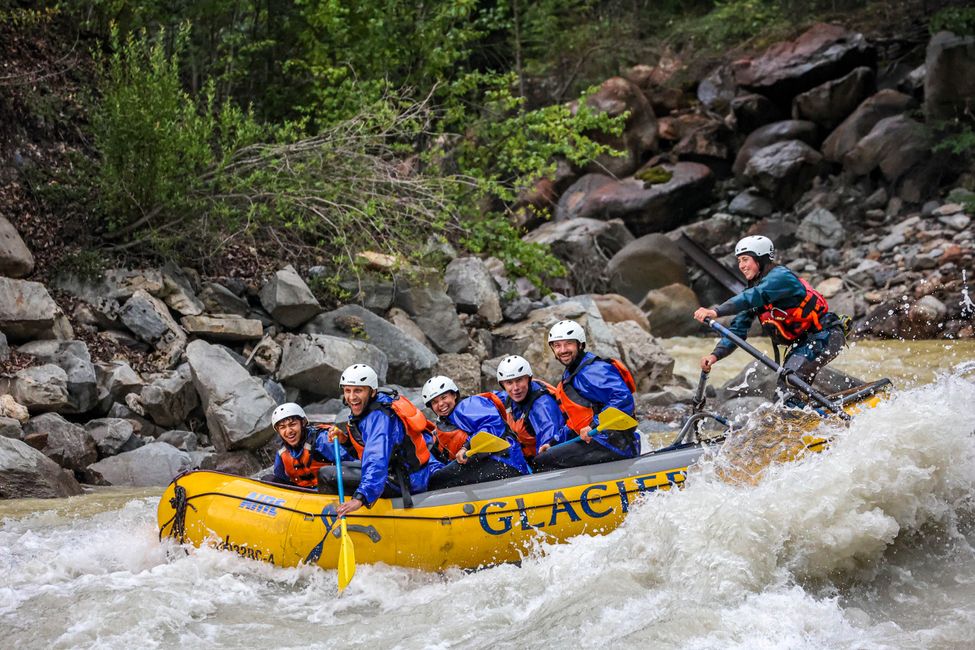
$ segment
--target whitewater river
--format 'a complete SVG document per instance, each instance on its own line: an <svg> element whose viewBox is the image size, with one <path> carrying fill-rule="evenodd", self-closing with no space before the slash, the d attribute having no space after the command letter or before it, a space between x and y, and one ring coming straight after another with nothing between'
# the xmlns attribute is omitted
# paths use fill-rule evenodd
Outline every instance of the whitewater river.
<svg viewBox="0 0 975 650"><path fill-rule="evenodd" d="M693 471L684 490L649 494L630 513L623 527L603 537L582 537L562 546L544 547L521 563L470 573L426 574L398 568L360 565L352 585L338 597L335 573L314 568L282 569L211 549L185 551L158 539L155 514L159 491L105 491L65 500L0 502L0 644L5 648L489 648L553 647L820 648L973 648L975 635L975 373L956 368L975 357L974 343L859 343L836 366L866 378L888 375L899 385L892 400L859 416L826 452L771 468L757 485L736 485L720 480L711 462ZM711 345L703 340L677 339L666 343L678 358L678 371L696 377L695 359ZM740 351L715 370L728 377L748 359Z"/></svg>

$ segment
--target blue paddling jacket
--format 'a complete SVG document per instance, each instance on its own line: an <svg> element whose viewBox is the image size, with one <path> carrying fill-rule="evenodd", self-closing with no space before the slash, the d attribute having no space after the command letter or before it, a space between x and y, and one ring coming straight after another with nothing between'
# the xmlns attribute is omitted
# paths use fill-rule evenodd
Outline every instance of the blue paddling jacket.
<svg viewBox="0 0 975 650"><path fill-rule="evenodd" d="M567 427L565 415L560 408L556 399L545 386L536 381L531 381L528 394L523 402L516 402L505 390L495 392L509 410L512 418L516 423L523 422L527 432L535 438L535 455L543 445L554 445L563 442L573 435L572 431Z"/></svg>
<svg viewBox="0 0 975 650"><path fill-rule="evenodd" d="M469 447L470 437L479 432L484 431L510 441L511 445L507 451L489 455L492 459L512 467L522 474L531 473L519 443L491 399L480 395L473 395L461 400L450 414L437 426L458 429L467 434L467 442L464 447Z"/></svg>
<svg viewBox="0 0 975 650"><path fill-rule="evenodd" d="M569 428L576 434L585 426L593 427L590 434L595 442L625 457L633 457L640 454L640 440L635 428L612 436L612 442L609 433L594 431L599 423L599 413L607 407L613 407L631 416L636 412L633 394L619 371L613 364L587 351L575 362L565 369L558 388L562 408L567 415Z"/></svg>

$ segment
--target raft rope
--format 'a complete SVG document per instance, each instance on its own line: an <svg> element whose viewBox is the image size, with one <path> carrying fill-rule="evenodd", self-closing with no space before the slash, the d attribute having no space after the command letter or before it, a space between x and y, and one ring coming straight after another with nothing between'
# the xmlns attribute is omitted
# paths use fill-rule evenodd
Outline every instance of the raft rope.
<svg viewBox="0 0 975 650"><path fill-rule="evenodd" d="M170 505L174 510L174 516L169 520L160 528L159 537L161 542L163 531L171 522L173 525L169 536L177 539L180 544L185 543L185 518L187 505L195 511L198 511L189 501L185 488L177 483L174 487L174 496L169 500Z"/></svg>

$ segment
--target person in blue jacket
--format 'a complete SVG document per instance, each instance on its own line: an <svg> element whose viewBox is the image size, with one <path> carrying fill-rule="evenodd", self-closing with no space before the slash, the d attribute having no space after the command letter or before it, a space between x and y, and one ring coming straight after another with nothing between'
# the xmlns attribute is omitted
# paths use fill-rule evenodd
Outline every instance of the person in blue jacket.
<svg viewBox="0 0 975 650"><path fill-rule="evenodd" d="M433 490L513 477L531 473L522 451L521 446L499 406L500 400L493 394L474 395L461 400L459 389L449 377L435 376L428 380L422 388L422 399L438 418L435 424L438 443L443 455L442 460L452 461L434 471L430 479L429 488ZM502 452L467 456L472 436L483 431L509 441L510 447Z"/></svg>
<svg viewBox="0 0 975 650"><path fill-rule="evenodd" d="M640 455L640 439L637 429L597 431L600 413L607 407L613 407L633 417L635 409L632 377L627 369L617 360L605 360L585 351L586 339L585 330L576 321L564 320L555 324L549 332L548 341L553 353L565 369L557 390L560 406L567 417L567 426L577 436L538 455L534 462L538 471L607 462L634 457Z"/></svg>
<svg viewBox="0 0 975 650"><path fill-rule="evenodd" d="M523 454L531 465L537 455L546 451L553 445L563 442L572 434L566 424L566 419L558 404L556 389L546 382L535 380L531 366L526 359L518 355L511 355L502 359L497 370L497 378L502 390L497 393L510 417L512 428L521 442Z"/></svg>
<svg viewBox="0 0 975 650"><path fill-rule="evenodd" d="M426 491L430 475L440 464L431 454L429 448L430 441L424 430L429 426L424 415L404 397L379 391L377 373L366 364L355 364L344 371L340 379L344 401L352 413L345 432L336 427L329 430L328 436L331 441L337 437L345 449L359 458L359 462L342 463L343 485L353 496L335 509L341 517L364 506L371 507L380 496L388 498ZM338 484L334 466L320 469L319 491L334 493Z"/></svg>
<svg viewBox="0 0 975 650"><path fill-rule="evenodd" d="M779 387L787 406L802 407L804 402L787 388L786 377L791 372L811 385L820 369L837 356L845 343L844 321L830 310L825 298L787 267L774 263L775 253L773 242L765 236L751 236L740 239L735 250L739 268L748 282L745 290L721 304L711 308L701 307L695 311L694 318L700 321L736 314L728 329L745 339L756 316L776 346L776 358L779 345L791 346L782 364L786 372L779 376ZM734 351L735 345L723 336L712 352L701 359L700 365L703 372L709 372L714 364Z"/></svg>
<svg viewBox="0 0 975 650"><path fill-rule="evenodd" d="M276 407L272 413L272 426L278 434L282 443L276 455L272 474L263 477L264 481L310 488L317 486L319 468L335 463L334 450L327 437L328 425L310 424L304 410L297 403L286 403ZM342 451L342 460L349 460L348 456Z"/></svg>

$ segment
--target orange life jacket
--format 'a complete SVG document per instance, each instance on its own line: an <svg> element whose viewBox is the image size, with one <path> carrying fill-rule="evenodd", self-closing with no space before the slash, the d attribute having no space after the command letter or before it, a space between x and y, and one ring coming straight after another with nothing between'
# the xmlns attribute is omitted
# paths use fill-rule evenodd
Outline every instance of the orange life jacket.
<svg viewBox="0 0 975 650"><path fill-rule="evenodd" d="M566 415L568 427L577 433L591 424L594 414L602 410L603 406L590 401L581 395L573 385L573 379L584 367L598 360L610 363L618 372L631 393L636 392L636 385L632 375L623 363L616 359L604 359L594 356L588 360L581 362L571 374L560 382L556 388L558 403Z"/></svg>
<svg viewBox="0 0 975 650"><path fill-rule="evenodd" d="M791 343L810 330L817 332L823 330L819 319L829 311L827 300L818 292L803 278L798 278L806 291L806 295L798 306L786 309L777 308L772 304L765 305L759 316L759 320L765 332L778 342Z"/></svg>
<svg viewBox="0 0 975 650"><path fill-rule="evenodd" d="M558 403L559 396L556 388L546 382L532 379L542 386L541 390L530 391L524 402L519 404L522 413L521 417L516 419L511 411L514 401L509 394L506 399L501 405L508 425L517 437L522 447L523 454L527 459L536 456L537 437L530 424L529 415L532 405L536 399L547 393L553 396Z"/></svg>
<svg viewBox="0 0 975 650"><path fill-rule="evenodd" d="M393 402L386 404L373 399L358 420L375 410L381 410L390 417L397 417L403 424L405 432L403 440L393 451L393 459L398 458L402 461L409 472L417 471L429 461L430 453L424 433L433 432L433 426L411 401L393 391ZM357 455L361 460L364 447L364 440L355 421L350 421L348 426L349 440Z"/></svg>
<svg viewBox="0 0 975 650"><path fill-rule="evenodd" d="M435 426L435 433L438 446L442 454L446 456L448 460L453 460L458 452L465 444L469 437L469 433L460 429L448 421L440 420Z"/></svg>
<svg viewBox="0 0 975 650"><path fill-rule="evenodd" d="M317 483L318 471L321 467L332 464L330 462L313 459L312 450L314 439L311 435L306 435L306 441L302 447L302 452L297 458L283 446L279 449L278 453L281 459L283 468L289 479L295 485L310 488L316 487ZM327 425L311 425L319 432L327 429Z"/></svg>
<svg viewBox="0 0 975 650"><path fill-rule="evenodd" d="M501 398L492 392L476 394L491 401L497 409L507 428L515 434L526 456L535 456L535 436L526 429L522 420L515 420ZM436 425L436 435L438 447L446 454L449 460L453 460L460 449L464 446L472 432L465 432L449 422L440 421Z"/></svg>

